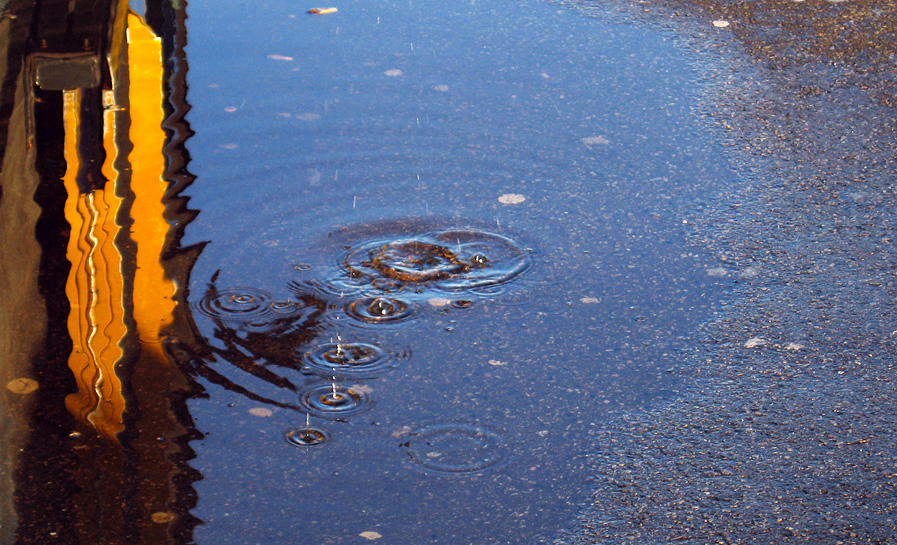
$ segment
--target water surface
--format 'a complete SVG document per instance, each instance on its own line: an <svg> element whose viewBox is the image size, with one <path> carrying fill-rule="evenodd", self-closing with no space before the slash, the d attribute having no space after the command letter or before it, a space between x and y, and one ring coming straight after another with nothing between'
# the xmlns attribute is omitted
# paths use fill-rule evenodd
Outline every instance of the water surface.
<svg viewBox="0 0 897 545"><path fill-rule="evenodd" d="M695 327L719 293L703 256L683 243L689 207L732 177L691 109L699 91L686 57L664 34L590 18L568 7L532 2L477 1L468 3L345 2L335 14L311 16L295 3L268 2L249 13L235 4L192 2L189 8L191 170L198 178L189 192L201 215L188 227L185 243L209 241L193 270L190 295L196 325L208 348L197 369L209 397L189 403L196 426L206 435L192 446L197 454L197 543L353 543L375 531L388 543L532 543L549 540L587 495L588 451L597 447L588 429L615 411L631 410L677 387L666 370L675 365L677 339Z"/></svg>
<svg viewBox="0 0 897 545"><path fill-rule="evenodd" d="M2 165L3 278L20 288L0 316L0 340L12 356L2 364L5 459L0 480L11 485L0 499L2 539L25 543L343 544L376 540L396 544L509 544L550 542L589 496L590 453L605 446L589 432L607 419L674 394L680 386L677 353L724 290L720 269L684 239L692 209L733 177L692 107L701 92L685 54L667 34L589 16L572 6L501 0L450 3L347 1L329 15L311 15L293 0L252 5L196 0L188 5L151 1L113 22L118 58L112 89L22 90L28 80L12 64L7 71L7 146ZM26 37L32 24L22 17L0 21L0 32Z"/></svg>

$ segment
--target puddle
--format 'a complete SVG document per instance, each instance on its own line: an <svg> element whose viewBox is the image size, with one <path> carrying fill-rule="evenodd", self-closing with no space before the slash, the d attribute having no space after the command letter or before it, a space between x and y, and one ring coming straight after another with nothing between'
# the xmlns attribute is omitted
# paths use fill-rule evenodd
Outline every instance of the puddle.
<svg viewBox="0 0 897 545"><path fill-rule="evenodd" d="M41 281L44 291L70 301L70 309L56 309L53 369L68 364L73 376L37 388L47 412L32 422L49 427L74 471L59 469L60 486L82 491L60 496L88 521L77 535L104 528L105 505L129 505L116 535L127 541L214 544L358 543L362 537L396 544L549 543L588 497L589 453L602 445L590 431L604 419L674 393L676 353L725 288L706 257L684 243L691 207L729 181L732 174L690 109L698 91L686 58L665 34L585 16L571 8L544 3L486 0L468 4L372 1L342 3L337 12L311 16L293 2L271 1L250 11L233 3L191 3L185 11L148 2L147 19L162 32L167 49L189 36L188 63L170 61L165 178L165 211L144 211L142 187L134 181L119 207L136 217L134 223L98 219L119 251L100 274L69 274L65 261L95 272L99 250L76 262L77 233L54 249L60 272ZM69 173L65 185L83 213L99 208L100 190L83 198ZM47 462L33 441L21 457L27 467ZM137 131L117 149L143 148ZM93 295L111 290L110 313ZM87 316L82 339L71 333L81 315ZM97 330L111 359L96 356ZM136 181L142 171L136 151L129 157ZM82 127L71 116L55 135ZM40 489L20 484L20 493L40 497ZM48 522L34 517L30 532ZM52 520L62 531L75 523ZM142 262L149 246L157 259ZM143 229L147 215L160 223Z"/></svg>
<svg viewBox="0 0 897 545"><path fill-rule="evenodd" d="M635 408L677 388L671 374L676 348L713 303L721 280L706 273L707 261L683 243L689 206L732 176L689 109L697 90L685 59L662 34L593 19L559 5L491 1L460 5L371 2L340 5L338 13L311 19L289 4L272 3L265 18L191 5L190 25L217 29L191 44L190 97L192 201L202 212L188 228L184 243L210 240L193 269L191 293L209 291L209 277L223 294L237 286L253 286L282 301L313 301L314 316L288 335L241 336L238 325L197 320L199 331L216 353L205 365L228 377L229 389L207 385L208 399L190 401L190 411L205 434L191 465L205 476L197 485L198 543L221 543L233 534L279 543L277 534L256 525L258 512L281 531L331 543L355 543L363 532L374 530L390 543L533 543L549 541L587 497L588 452L597 447L589 429L610 414ZM244 391L284 408L234 441L230 416L248 403ZM283 440L282 429L300 429L307 417L315 445L299 451ZM293 58L279 63L265 60L272 53ZM264 32L265 40L240 39L256 32Z"/></svg>

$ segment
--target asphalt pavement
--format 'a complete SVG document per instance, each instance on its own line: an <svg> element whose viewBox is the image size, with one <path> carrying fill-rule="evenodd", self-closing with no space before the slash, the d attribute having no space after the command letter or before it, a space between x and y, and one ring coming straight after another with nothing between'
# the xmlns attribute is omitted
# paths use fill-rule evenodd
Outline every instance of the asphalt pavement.
<svg viewBox="0 0 897 545"><path fill-rule="evenodd" d="M897 312L897 252L894 241L897 236L897 122L897 4L876 0L762 0L747 2L720 0L665 0L584 5L584 9L618 9L623 19L664 27L695 52L708 83L707 97L697 108L706 115L743 182L696 205L686 228L693 242L711 250L719 260L718 273L732 280L732 295L670 368L687 384L674 399L602 425L595 438L595 489L577 524L556 542L579 545L621 543L660 544L838 544L897 543Z"/></svg>

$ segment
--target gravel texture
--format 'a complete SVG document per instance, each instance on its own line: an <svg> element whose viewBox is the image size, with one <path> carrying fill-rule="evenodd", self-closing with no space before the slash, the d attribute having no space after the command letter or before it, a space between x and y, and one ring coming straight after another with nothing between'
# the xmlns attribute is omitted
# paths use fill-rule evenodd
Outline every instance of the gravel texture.
<svg viewBox="0 0 897 545"><path fill-rule="evenodd" d="M897 257L893 238L897 237L895 95L897 6L887 2L669 0L615 5L626 18L663 26L680 35L687 47L703 50L699 58L724 59L724 65L699 68L710 85L701 112L711 118L744 182L693 211L692 241L711 249L733 283L732 295L674 369L691 385L675 400L610 422L596 434L595 489L576 526L559 538L557 544L637 543L812 544L897 543L897 349Z"/></svg>

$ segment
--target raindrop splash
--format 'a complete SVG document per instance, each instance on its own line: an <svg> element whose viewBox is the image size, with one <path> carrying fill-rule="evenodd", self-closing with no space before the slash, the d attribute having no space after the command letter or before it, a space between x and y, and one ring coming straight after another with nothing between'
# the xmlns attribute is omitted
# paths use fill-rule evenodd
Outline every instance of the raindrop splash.
<svg viewBox="0 0 897 545"><path fill-rule="evenodd" d="M306 426L302 428L293 429L286 432L285 437L287 442L294 446L309 447L319 445L326 441L329 437L324 431Z"/></svg>
<svg viewBox="0 0 897 545"><path fill-rule="evenodd" d="M506 446L501 434L497 431L477 424L461 423L437 423L427 425L409 432L400 439L404 440L401 445L413 467L426 473L449 475L467 475L482 472L494 467L506 459Z"/></svg>
<svg viewBox="0 0 897 545"><path fill-rule="evenodd" d="M348 306L347 311L350 316L358 320L365 322L373 323L392 322L404 319L410 315L412 310L409 304L399 299L382 297L368 297L355 300Z"/></svg>
<svg viewBox="0 0 897 545"><path fill-rule="evenodd" d="M303 359L306 369L313 373L328 377L347 378L371 378L379 376L391 368L391 358L384 350L375 344L365 343L334 343L330 342L318 345L305 353Z"/></svg>
<svg viewBox="0 0 897 545"><path fill-rule="evenodd" d="M372 284L386 279L401 283L407 287L419 289L423 284L433 289L460 290L503 284L514 279L530 267L531 259L528 252L511 239L494 233L472 230L443 230L412 237L376 240L364 243L349 250L341 264L350 278L363 279Z"/></svg>
<svg viewBox="0 0 897 545"><path fill-rule="evenodd" d="M301 409L311 415L332 419L339 419L365 411L373 404L370 398L360 391L334 384L323 384L307 389L300 393L300 405Z"/></svg>
<svg viewBox="0 0 897 545"><path fill-rule="evenodd" d="M232 320L246 320L258 318L272 311L272 296L264 291L252 288L233 288L220 290L210 290L204 298L193 306L197 311L213 319Z"/></svg>

